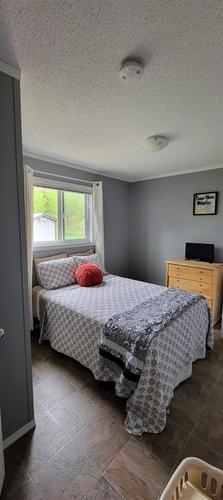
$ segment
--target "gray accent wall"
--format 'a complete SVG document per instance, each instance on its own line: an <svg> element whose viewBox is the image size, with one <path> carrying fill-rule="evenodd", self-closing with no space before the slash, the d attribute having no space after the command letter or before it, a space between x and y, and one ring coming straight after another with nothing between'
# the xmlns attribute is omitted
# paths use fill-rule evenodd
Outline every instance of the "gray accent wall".
<svg viewBox="0 0 223 500"><path fill-rule="evenodd" d="M165 281L165 260L171 258L184 257L185 247L185 242L215 243L215 261L223 262L223 169L218 169L189 174L168 177L133 183L129 185L129 268L131 277L163 285ZM206 191L218 191L218 210L217 215L201 216L193 216L193 193Z"/></svg>
<svg viewBox="0 0 223 500"><path fill-rule="evenodd" d="M70 177L91 181L102 180L103 184L104 218L105 242L105 263L107 271L113 274L118 274L124 276L128 276L128 188L129 184L125 181L121 181L104 176L93 174L79 169L67 167L62 165L32 158L25 155L24 162L36 171L43 171L47 174L48 173ZM61 253L61 250L53 251L44 251L38 252L34 252L34 256L50 255L56 253ZM63 251L73 252L74 248L66 247Z"/></svg>

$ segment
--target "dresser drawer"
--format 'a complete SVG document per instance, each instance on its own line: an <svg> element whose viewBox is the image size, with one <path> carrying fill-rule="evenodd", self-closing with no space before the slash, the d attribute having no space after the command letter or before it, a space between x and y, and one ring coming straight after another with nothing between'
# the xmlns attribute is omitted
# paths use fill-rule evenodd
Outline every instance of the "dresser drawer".
<svg viewBox="0 0 223 500"><path fill-rule="evenodd" d="M183 266L175 264L169 264L168 268L168 272L169 276L173 276L181 279L185 279L195 281L203 282L207 283L212 284L213 278L213 272L210 270L203 269L192 267Z"/></svg>
<svg viewBox="0 0 223 500"><path fill-rule="evenodd" d="M170 287L179 288L197 293L204 295L206 297L212 298L212 285L211 283L207 283L200 281L196 281L178 278L174 276L169 276L169 281L168 286Z"/></svg>

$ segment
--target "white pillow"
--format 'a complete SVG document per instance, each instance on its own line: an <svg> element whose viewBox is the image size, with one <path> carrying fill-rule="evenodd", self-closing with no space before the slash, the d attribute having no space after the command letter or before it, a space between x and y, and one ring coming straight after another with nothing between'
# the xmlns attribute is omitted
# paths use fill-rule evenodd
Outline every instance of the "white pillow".
<svg viewBox="0 0 223 500"><path fill-rule="evenodd" d="M79 266L80 264L89 263L96 264L102 271L104 275L107 274L100 257L99 254L95 253L94 254L86 256L73 256L75 267Z"/></svg>
<svg viewBox="0 0 223 500"><path fill-rule="evenodd" d="M72 257L67 258L41 262L36 265L40 282L42 287L49 290L69 285L75 283L74 272L75 265Z"/></svg>

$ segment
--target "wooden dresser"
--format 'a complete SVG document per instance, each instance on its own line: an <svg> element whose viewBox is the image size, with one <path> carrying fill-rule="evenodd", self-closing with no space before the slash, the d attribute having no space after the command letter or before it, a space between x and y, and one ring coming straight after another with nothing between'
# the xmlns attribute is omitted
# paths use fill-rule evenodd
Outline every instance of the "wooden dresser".
<svg viewBox="0 0 223 500"><path fill-rule="evenodd" d="M215 263L210 264L205 262L180 259L166 260L166 286L169 287L179 288L201 294L205 297L212 313L213 325L219 321L221 315L222 293L223 264Z"/></svg>

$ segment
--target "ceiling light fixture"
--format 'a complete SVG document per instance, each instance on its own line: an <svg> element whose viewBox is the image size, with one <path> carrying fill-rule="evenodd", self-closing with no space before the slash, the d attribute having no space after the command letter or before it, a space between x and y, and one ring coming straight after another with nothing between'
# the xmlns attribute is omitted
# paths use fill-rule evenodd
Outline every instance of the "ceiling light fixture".
<svg viewBox="0 0 223 500"><path fill-rule="evenodd" d="M166 147L169 143L169 138L166 137L161 135L156 135L148 137L145 139L144 148L151 152L156 152L161 150Z"/></svg>
<svg viewBox="0 0 223 500"><path fill-rule="evenodd" d="M125 81L130 80L136 81L142 78L144 70L142 63L138 61L134 60L127 60L122 63L119 71L119 75L120 79Z"/></svg>

